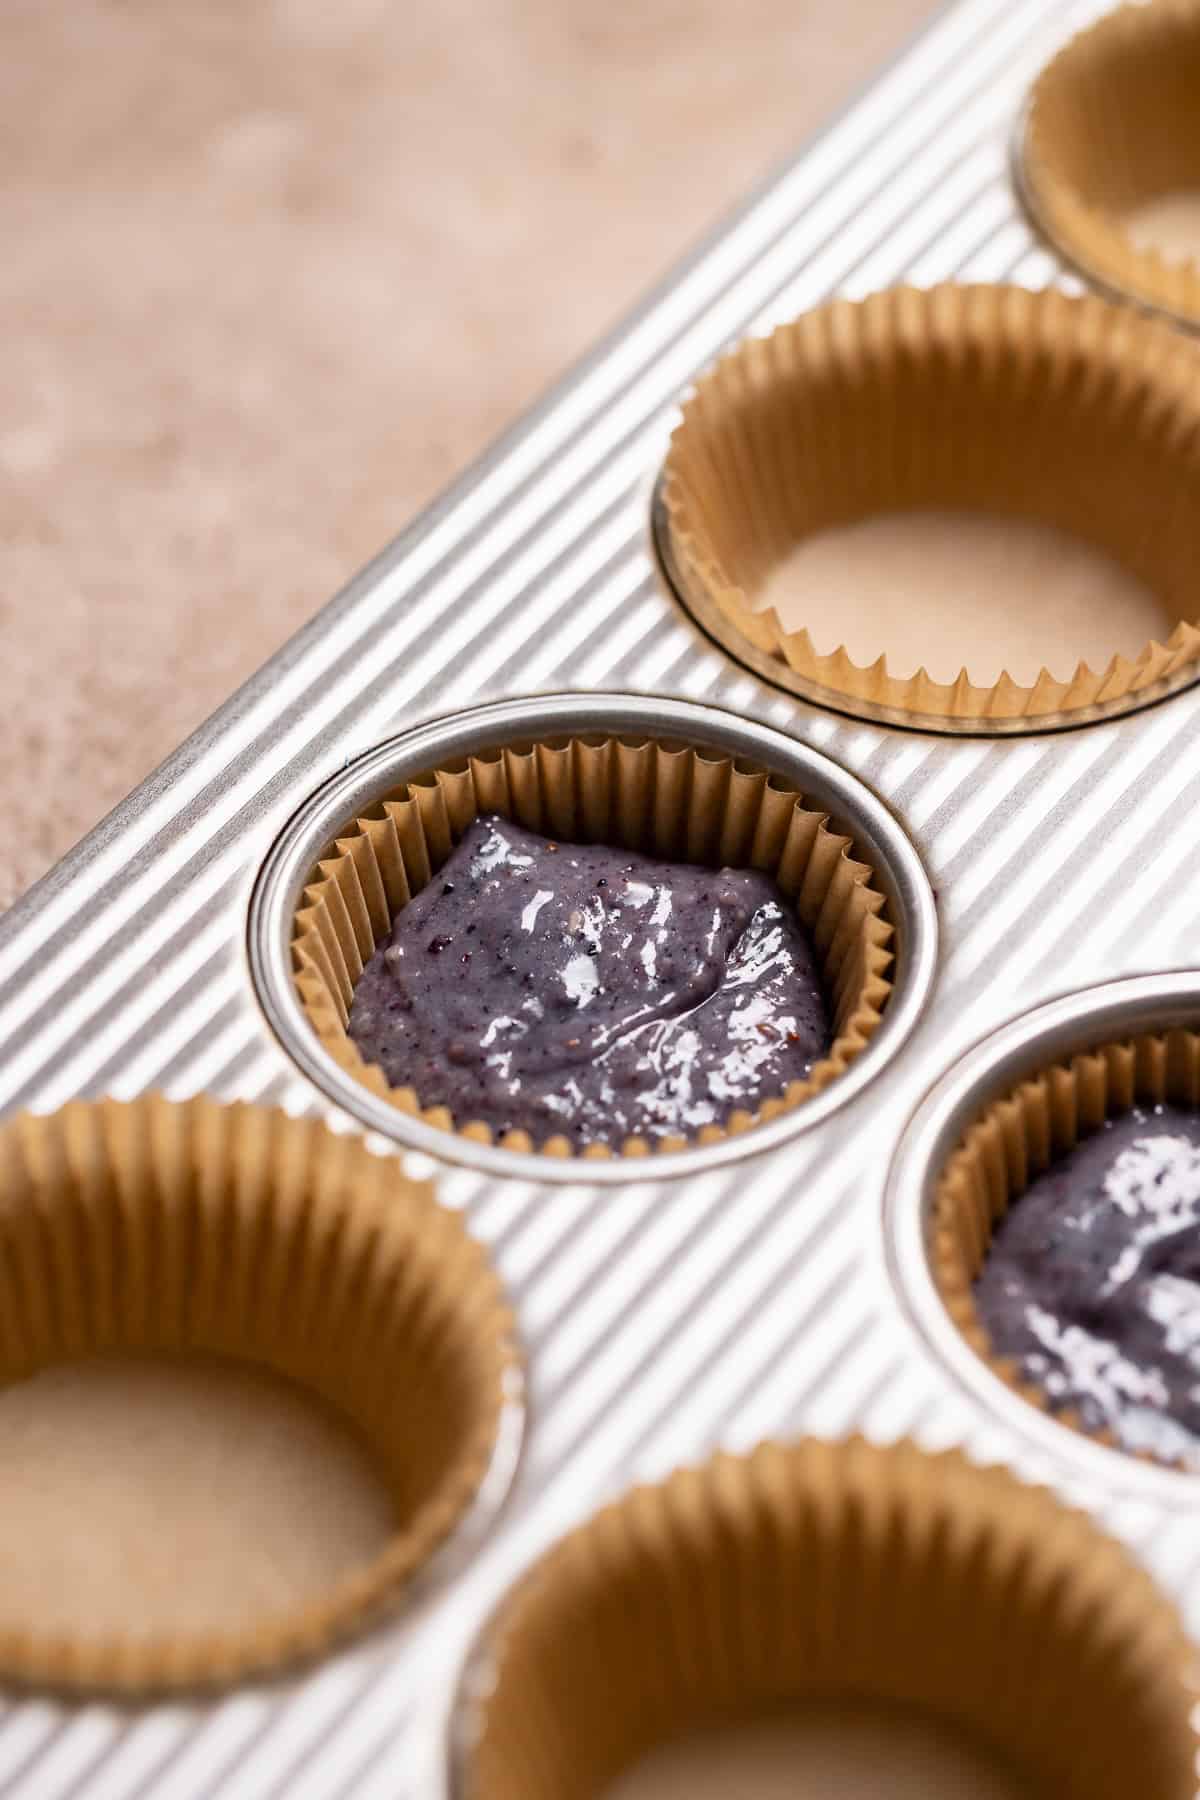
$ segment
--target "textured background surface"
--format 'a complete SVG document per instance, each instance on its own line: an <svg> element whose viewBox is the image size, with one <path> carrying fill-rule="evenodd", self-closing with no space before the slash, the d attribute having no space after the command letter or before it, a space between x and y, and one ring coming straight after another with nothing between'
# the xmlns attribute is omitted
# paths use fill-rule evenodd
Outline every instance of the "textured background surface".
<svg viewBox="0 0 1200 1800"><path fill-rule="evenodd" d="M825 117L930 10L928 0L740 0L655 0L616 8L602 0L446 0L420 7L370 0L249 0L199 7L186 0L7 0L0 15L0 578L0 905L7 904L166 754L767 169Z"/></svg>

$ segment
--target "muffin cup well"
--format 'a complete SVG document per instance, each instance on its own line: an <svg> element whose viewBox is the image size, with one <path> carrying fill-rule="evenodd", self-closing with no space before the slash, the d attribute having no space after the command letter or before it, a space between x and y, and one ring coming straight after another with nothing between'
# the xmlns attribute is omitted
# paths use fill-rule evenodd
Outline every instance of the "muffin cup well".
<svg viewBox="0 0 1200 1800"><path fill-rule="evenodd" d="M455 1800L595 1800L626 1766L677 1735L808 1699L859 1698L913 1705L964 1728L1057 1795L1120 1800L1140 1791L1161 1800L1192 1800L1196 1788L1192 1655L1171 1605L1126 1553L1082 1516L998 1469L975 1469L956 1452L930 1456L905 1443L886 1451L857 1440L762 1446L746 1459L727 1456L631 1494L564 1539L524 1578L486 1630L461 1691L454 1745Z"/></svg>
<svg viewBox="0 0 1200 1800"><path fill-rule="evenodd" d="M1123 5L1077 35L1045 69L1033 87L1023 136L1021 174L1027 200L1041 228L1085 273L1103 285L1200 327L1200 263L1137 244L1125 221L1139 204L1176 191L1196 188L1200 157L1200 7L1192 0L1153 0L1152 4Z"/></svg>
<svg viewBox="0 0 1200 1800"><path fill-rule="evenodd" d="M1110 1445L1111 1433L1090 1431L1073 1410L1054 1408L1039 1386L1027 1380L1014 1360L995 1354L975 1303L973 1286L983 1267L999 1220L1038 1175L1106 1121L1140 1104L1174 1103L1191 1109L1200 1106L1200 1036L1184 1027L1117 1040L1051 1065L990 1103L970 1126L947 1161L936 1185L929 1240L932 1275L947 1312L971 1348L1021 1397L1071 1427Z"/></svg>
<svg viewBox="0 0 1200 1800"><path fill-rule="evenodd" d="M430 1186L407 1180L399 1163L313 1121L202 1099L176 1105L152 1096L131 1104L75 1103L48 1117L16 1116L0 1128L0 1382L17 1382L51 1365L112 1352L215 1355L272 1371L318 1397L346 1421L371 1455L393 1498L396 1527L380 1556L307 1604L243 1632L112 1638L44 1634L36 1620L0 1616L0 1676L14 1682L131 1692L224 1684L314 1656L375 1617L443 1542L477 1497L497 1444L502 1412L518 1375L511 1317L491 1268L456 1216L434 1203Z"/></svg>
<svg viewBox="0 0 1200 1800"><path fill-rule="evenodd" d="M803 1082L699 1133L695 1142L711 1143L789 1110L834 1081L872 1037L888 997L891 928L871 867L853 857L851 840L830 830L824 815L805 809L800 795L734 760L656 741L572 737L474 755L397 789L351 827L319 864L295 915L292 948L297 992L309 1023L326 1053L353 1078L397 1108L444 1130L490 1144L490 1129L480 1121L454 1120L445 1106L428 1105L410 1088L389 1088L381 1069L366 1062L345 1031L355 984L401 908L434 875L474 816L491 810L562 840L610 842L667 858L764 870L774 877L812 936L832 1003L836 1041ZM557 1135L536 1146L523 1130L500 1139L504 1149L572 1156L570 1141ZM653 1147L644 1139L630 1138L619 1147L623 1155L645 1155ZM652 1146L667 1151L686 1147L687 1139L671 1136ZM580 1154L607 1158L613 1147L594 1143Z"/></svg>
<svg viewBox="0 0 1200 1800"><path fill-rule="evenodd" d="M843 709L950 729L1011 730L1123 710L1188 678L1200 658L1200 601L1193 574L1200 551L1200 354L1176 332L1103 300L995 286L945 286L927 291L898 288L857 303L837 300L732 351L703 376L686 402L664 465L659 500L667 562L684 602L723 643L785 686ZM822 530L882 514L930 508L1000 513L1053 526L1099 546L1154 592L1178 622L1165 643L1150 642L1133 658L1115 654L1099 672L1081 663L1062 680L1044 669L1031 687L1003 674L991 687L973 683L967 666L953 683L891 676L884 655L869 667L855 665L844 647L818 652L809 629L786 632L774 610L754 610L766 577L800 541ZM811 632L836 639L837 622L813 614Z"/></svg>

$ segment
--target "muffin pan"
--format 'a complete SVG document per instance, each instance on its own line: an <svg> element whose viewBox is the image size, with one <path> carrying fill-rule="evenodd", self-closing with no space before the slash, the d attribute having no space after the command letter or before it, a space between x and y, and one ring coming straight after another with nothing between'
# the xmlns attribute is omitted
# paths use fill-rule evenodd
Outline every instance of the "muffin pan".
<svg viewBox="0 0 1200 1800"><path fill-rule="evenodd" d="M1129 1550L1200 1636L1200 1535L1193 1478L1122 1455L1042 1413L994 1374L951 1320L931 1276L923 1225L938 1147L924 1102L976 1108L1020 1069L996 1064L997 1032L1039 1062L1098 1030L1104 1040L1134 1029L1109 992L1153 997L1136 1030L1195 1021L1199 851L1192 828L1200 698L1190 687L1120 716L1072 715L1081 728L983 737L906 730L811 703L714 645L663 585L651 538L649 491L689 384L724 351L838 295L856 301L895 283L1082 287L1031 232L1015 194L1006 154L1037 71L1099 7L1047 0L963 0L543 407L362 576L0 925L0 1100L7 1111L48 1114L81 1096L206 1095L322 1118L436 1185L490 1261L511 1301L528 1367L531 1406L523 1462L506 1504L456 1532L389 1620L282 1683L243 1682L228 1696L129 1707L11 1693L0 1716L0 1787L15 1800L199 1800L203 1796L445 1800L474 1644L554 1543L629 1489L766 1440L908 1440L1048 1486ZM395 784L507 742L550 736L662 738L773 770L842 828L879 881L895 931L894 986L871 1040L825 1090L751 1131L659 1157L564 1161L485 1145L396 1111L321 1055L292 983L291 924L306 878L335 836Z"/></svg>

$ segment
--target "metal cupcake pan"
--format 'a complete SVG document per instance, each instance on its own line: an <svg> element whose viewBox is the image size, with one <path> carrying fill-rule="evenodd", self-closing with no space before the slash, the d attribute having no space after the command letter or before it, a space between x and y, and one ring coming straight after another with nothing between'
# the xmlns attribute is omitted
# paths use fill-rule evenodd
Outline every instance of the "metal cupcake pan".
<svg viewBox="0 0 1200 1800"><path fill-rule="evenodd" d="M663 697L568 694L504 701L437 721L376 746L324 785L292 819L268 857L250 907L249 956L265 1013L285 1049L332 1101L368 1127L422 1152L503 1178L577 1183L586 1173L577 1162L517 1152L437 1129L399 1112L353 1079L323 1050L301 1009L291 971L291 930L300 895L318 860L353 820L406 780L509 745L573 736L620 736L680 743L761 768L800 792L809 807L828 813L834 829L852 837L854 854L871 865L887 900L887 917L894 926L892 991L875 1037L830 1086L791 1112L737 1136L676 1152L587 1164L586 1179L604 1187L684 1176L777 1148L799 1132L814 1131L863 1090L907 1039L926 999L936 968L937 921L933 895L918 856L896 819L863 784L810 747L746 718Z"/></svg>
<svg viewBox="0 0 1200 1800"><path fill-rule="evenodd" d="M75 1095L213 1092L384 1131L463 1213L512 1298L528 1363L528 1428L515 1483L501 1508L516 1432L479 1529L396 1622L296 1681L184 1706L131 1709L12 1697L0 1700L0 1793L18 1799L430 1800L447 1792L447 1733L472 1642L521 1571L565 1531L632 1484L767 1437L909 1437L1048 1482L1136 1552L1200 1634L1200 1529L1191 1478L1135 1463L1033 1413L941 1334L922 1282L924 1206L935 1159L985 1087L1080 1035L1114 1034L1140 995L1139 1022L1200 1004L1195 908L1200 848L1189 828L1200 739L1200 692L1076 730L955 738L845 716L778 687L716 648L666 590L647 533L647 491L679 393L724 346L836 293L951 279L1079 286L1028 229L1007 161L1015 117L1036 71L1102 0L957 0L864 95L448 495L375 563L0 924L0 1106L48 1111ZM284 935L289 898L341 822L385 787L471 745L551 731L564 729L678 733L776 768L848 826L892 885L903 978L880 1036L844 1078L793 1118L666 1166L554 1169L373 1117L296 1051Z"/></svg>

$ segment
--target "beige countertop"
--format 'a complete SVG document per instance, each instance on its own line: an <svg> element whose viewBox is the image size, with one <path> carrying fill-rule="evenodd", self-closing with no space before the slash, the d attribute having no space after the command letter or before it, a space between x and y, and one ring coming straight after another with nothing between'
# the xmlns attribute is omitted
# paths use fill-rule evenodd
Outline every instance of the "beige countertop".
<svg viewBox="0 0 1200 1800"><path fill-rule="evenodd" d="M7 0L0 22L0 549L1 906L10 902L135 784L778 159L820 123L930 11L929 0L650 0L624 7L599 0L256 0L204 8L183 0Z"/></svg>

